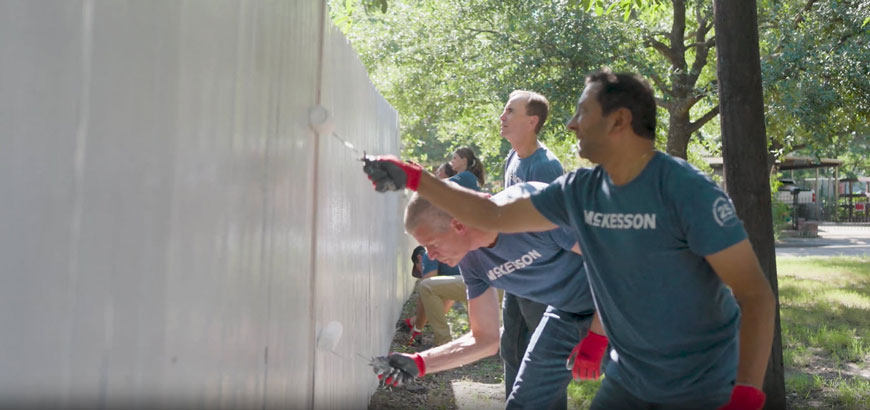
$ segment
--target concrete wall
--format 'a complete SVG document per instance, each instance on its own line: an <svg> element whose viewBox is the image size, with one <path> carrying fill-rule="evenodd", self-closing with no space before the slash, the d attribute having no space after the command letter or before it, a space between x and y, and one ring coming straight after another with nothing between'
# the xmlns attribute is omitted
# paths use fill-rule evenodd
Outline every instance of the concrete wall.
<svg viewBox="0 0 870 410"><path fill-rule="evenodd" d="M310 107L320 103L332 113L337 134L372 153L398 153L397 114L373 88L352 49L329 23L323 1L153 0L0 0L0 315L0 407L89 408L363 408L376 384L364 359L387 351L396 317L410 289L408 245L401 228L402 195L375 194L365 178L356 155L331 136L314 133L307 122ZM340 328L342 337L317 339L321 329L336 337Z"/></svg>

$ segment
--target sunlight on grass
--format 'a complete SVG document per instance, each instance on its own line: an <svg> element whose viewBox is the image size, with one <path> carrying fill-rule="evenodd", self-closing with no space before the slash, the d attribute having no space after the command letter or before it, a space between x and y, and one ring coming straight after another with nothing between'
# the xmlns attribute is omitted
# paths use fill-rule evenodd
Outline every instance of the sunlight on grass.
<svg viewBox="0 0 870 410"><path fill-rule="evenodd" d="M867 369L870 349L870 268L870 257L840 257L836 258L782 258L777 260L781 308L783 351L783 361L789 374L786 378L787 391L797 396L797 402L791 405L795 408L870 408L870 381L860 376L844 376L848 364Z"/></svg>
<svg viewBox="0 0 870 410"><path fill-rule="evenodd" d="M838 394L836 404L838 408L853 409L865 409L870 408L870 380L855 379L847 381L840 379L830 385Z"/></svg>
<svg viewBox="0 0 870 410"><path fill-rule="evenodd" d="M850 290L839 289L826 292L827 299L832 302L845 306L863 309L870 310L870 297L858 293Z"/></svg>

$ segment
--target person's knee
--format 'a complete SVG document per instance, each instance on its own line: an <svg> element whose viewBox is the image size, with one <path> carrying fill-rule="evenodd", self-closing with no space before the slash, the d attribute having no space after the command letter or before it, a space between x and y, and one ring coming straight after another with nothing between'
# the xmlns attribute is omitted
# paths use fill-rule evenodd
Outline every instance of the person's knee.
<svg viewBox="0 0 870 410"><path fill-rule="evenodd" d="M426 295L424 296L430 297L434 295L432 287L430 282L426 280L425 280L420 283L420 284L418 288L418 292L422 295L420 296Z"/></svg>

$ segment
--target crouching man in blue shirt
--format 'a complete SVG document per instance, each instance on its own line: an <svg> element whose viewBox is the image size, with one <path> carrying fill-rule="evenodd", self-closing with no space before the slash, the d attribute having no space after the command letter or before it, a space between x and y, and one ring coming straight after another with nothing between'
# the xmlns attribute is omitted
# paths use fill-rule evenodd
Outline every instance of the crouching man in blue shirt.
<svg viewBox="0 0 870 410"><path fill-rule="evenodd" d="M723 191L704 174L681 159L655 151L656 102L650 85L637 75L603 70L589 75L575 114L567 126L577 136L579 155L599 165L575 170L555 180L545 189L502 206L446 185L413 165L388 157L368 159L364 169L379 191L405 188L413 189L464 224L488 231L509 232L542 231L562 227L572 230L585 256L586 269L602 322L614 352L605 370L606 376L590 407L594 409L761 409L765 400L762 386L773 339L775 299L731 201Z"/></svg>
<svg viewBox="0 0 870 410"><path fill-rule="evenodd" d="M483 231L466 226L418 195L414 195L405 210L405 229L421 244L425 246L430 256L451 266L459 266L461 276L467 287L470 333L448 343L414 355L394 353L387 357L392 368L379 375L389 384L400 384L412 378L457 367L497 353L499 344L499 311L496 287L549 306L529 344L506 404L507 408L535 408L546 409L566 406L566 389L572 378L572 371L578 379L598 379L600 362L606 348L607 340L597 320L593 321L594 305L576 239L570 231L559 228L538 233L501 234ZM493 197L493 201L503 203L521 196L527 196L547 185L542 183L522 183L509 188ZM566 367L567 359L576 353L573 369Z"/></svg>

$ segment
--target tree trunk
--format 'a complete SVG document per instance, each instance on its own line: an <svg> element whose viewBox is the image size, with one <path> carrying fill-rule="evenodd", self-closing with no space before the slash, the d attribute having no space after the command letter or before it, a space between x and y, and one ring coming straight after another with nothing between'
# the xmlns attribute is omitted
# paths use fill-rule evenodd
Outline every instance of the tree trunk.
<svg viewBox="0 0 870 410"><path fill-rule="evenodd" d="M764 383L764 390L767 395L766 409L786 409L779 303L771 208L771 196L768 177L769 171L767 164L767 140L765 130L756 9L756 0L714 0L714 20L717 37L717 74L719 81L720 118L723 141L723 155L727 189L744 224L750 240L776 297L776 312L773 345Z"/></svg>
<svg viewBox="0 0 870 410"><path fill-rule="evenodd" d="M689 129L690 125L688 112L684 113L669 112L669 124L666 149L669 155L679 157L683 159L687 159L687 149L691 133Z"/></svg>

